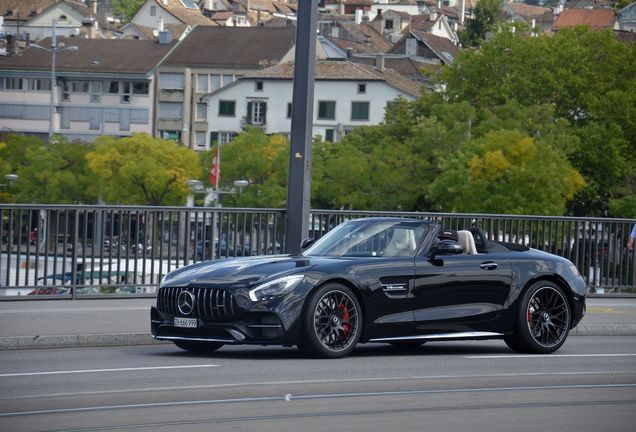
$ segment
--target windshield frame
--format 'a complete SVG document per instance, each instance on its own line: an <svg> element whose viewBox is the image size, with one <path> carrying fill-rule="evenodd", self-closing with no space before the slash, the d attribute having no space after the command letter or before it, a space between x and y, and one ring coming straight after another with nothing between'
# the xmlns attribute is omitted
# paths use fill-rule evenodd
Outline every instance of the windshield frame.
<svg viewBox="0 0 636 432"><path fill-rule="evenodd" d="M355 257L378 258L389 256L396 257L413 257L417 256L422 244L429 235L432 223L422 220L402 218L366 218L351 220L341 223L317 240L309 247L301 253L302 256L311 257L324 257L351 258ZM385 255L384 251L388 244L380 245L376 251L367 251L353 253L352 250L377 236L381 236L387 244L397 230L407 231L406 229L413 232L410 237L410 248L399 254Z"/></svg>

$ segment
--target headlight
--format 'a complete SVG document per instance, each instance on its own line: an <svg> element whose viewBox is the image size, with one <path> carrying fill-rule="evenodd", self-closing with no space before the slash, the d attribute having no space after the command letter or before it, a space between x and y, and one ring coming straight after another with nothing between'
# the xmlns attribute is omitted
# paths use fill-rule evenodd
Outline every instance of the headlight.
<svg viewBox="0 0 636 432"><path fill-rule="evenodd" d="M266 300L285 295L292 291L304 278L304 275L292 275L280 278L264 283L249 291L249 296L252 301L255 302Z"/></svg>

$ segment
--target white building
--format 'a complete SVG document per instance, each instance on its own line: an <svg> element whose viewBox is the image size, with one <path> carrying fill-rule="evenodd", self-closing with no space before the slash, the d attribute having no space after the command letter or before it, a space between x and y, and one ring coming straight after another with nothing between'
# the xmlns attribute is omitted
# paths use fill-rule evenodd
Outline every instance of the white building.
<svg viewBox="0 0 636 432"><path fill-rule="evenodd" d="M392 70L384 68L384 57L380 55L374 67L343 61L318 61L315 71L313 136L319 135L328 141L339 141L344 134L358 126L379 124L384 118L386 104L400 97L411 100L419 96L420 86ZM258 127L268 134L290 134L291 126L294 64L285 63L249 74L228 85L202 97L202 101L207 103L209 137L207 145L214 141L225 143L249 126Z"/></svg>

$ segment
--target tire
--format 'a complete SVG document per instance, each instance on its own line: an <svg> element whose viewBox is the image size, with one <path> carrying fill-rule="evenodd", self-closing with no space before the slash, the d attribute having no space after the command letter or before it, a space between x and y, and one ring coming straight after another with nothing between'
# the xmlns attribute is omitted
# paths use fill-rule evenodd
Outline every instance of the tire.
<svg viewBox="0 0 636 432"><path fill-rule="evenodd" d="M303 328L302 339L299 346L303 352L312 357L323 358L340 358L346 356L354 350L362 332L362 315L360 305L354 293L348 288L339 284L328 284L319 288L310 296L302 318Z"/></svg>
<svg viewBox="0 0 636 432"><path fill-rule="evenodd" d="M512 349L519 352L541 354L551 353L559 349L566 340L570 328L571 316L570 305L562 289L557 285L548 281L537 281L522 296L519 309L516 314L515 327L515 333L504 338L507 345Z"/></svg>
<svg viewBox="0 0 636 432"><path fill-rule="evenodd" d="M199 354L204 354L213 352L217 350L223 346L223 343L211 342L198 341L178 340L171 341L178 347L186 351Z"/></svg>

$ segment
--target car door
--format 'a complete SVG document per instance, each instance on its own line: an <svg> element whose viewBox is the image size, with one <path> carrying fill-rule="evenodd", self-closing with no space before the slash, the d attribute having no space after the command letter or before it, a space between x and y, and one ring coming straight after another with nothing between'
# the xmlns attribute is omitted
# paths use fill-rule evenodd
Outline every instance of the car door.
<svg viewBox="0 0 636 432"><path fill-rule="evenodd" d="M494 319L500 314L510 294L512 279L511 265L507 256L499 254L487 254L461 255L440 255L433 257L417 257L415 264L415 275L412 291L413 296L415 325L418 333L449 333L471 331L472 325Z"/></svg>
<svg viewBox="0 0 636 432"><path fill-rule="evenodd" d="M364 294L365 316L365 337L369 339L376 339L411 336L415 332L413 312L414 307L411 289L415 275L414 257L395 257L397 258L357 260L354 267L347 272L353 275L355 282L361 289Z"/></svg>

